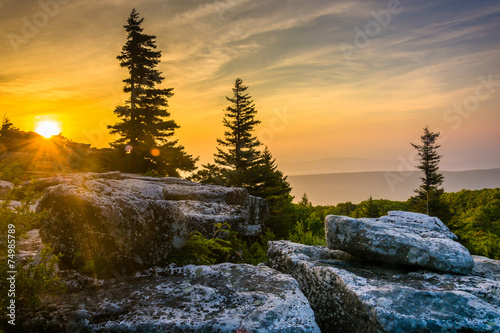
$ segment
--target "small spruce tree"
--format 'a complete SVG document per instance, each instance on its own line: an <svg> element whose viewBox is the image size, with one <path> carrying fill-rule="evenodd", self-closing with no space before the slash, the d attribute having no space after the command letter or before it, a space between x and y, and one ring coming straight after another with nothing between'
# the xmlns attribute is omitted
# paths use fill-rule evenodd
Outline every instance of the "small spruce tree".
<svg viewBox="0 0 500 333"><path fill-rule="evenodd" d="M424 127L424 133L421 137L421 145L410 143L417 151L420 158L420 165L416 166L424 173L423 177L421 177L422 183L419 188L415 190L417 195L410 199L416 204L416 208L422 212L426 212L427 215L432 214L437 215L440 208L441 197L444 192L443 188L441 187L444 179L443 175L439 171L439 162L442 156L437 153L437 149L441 147L436 142L440 134L438 131L437 133L429 131L428 126Z"/></svg>
<svg viewBox="0 0 500 333"><path fill-rule="evenodd" d="M14 129L13 123L11 122L9 118L6 117L6 114L4 114L2 121L1 127L0 130L0 136L8 131L12 129Z"/></svg>
<svg viewBox="0 0 500 333"><path fill-rule="evenodd" d="M312 207L312 203L310 202L307 194L305 193L304 192L302 198L301 196L301 201L297 204L304 207Z"/></svg>
<svg viewBox="0 0 500 333"><path fill-rule="evenodd" d="M224 134L224 139L216 139L219 146L214 157L215 164L220 168L221 177L224 181L225 185L234 186L249 187L253 185L254 178L252 179L253 168L260 162L261 158L260 153L257 149L261 144L253 134L254 127L261 122L255 119L256 111L253 101L247 92L248 86L243 85L243 81L237 77L233 91L233 97L225 97L232 104L227 107L223 123L227 129Z"/></svg>

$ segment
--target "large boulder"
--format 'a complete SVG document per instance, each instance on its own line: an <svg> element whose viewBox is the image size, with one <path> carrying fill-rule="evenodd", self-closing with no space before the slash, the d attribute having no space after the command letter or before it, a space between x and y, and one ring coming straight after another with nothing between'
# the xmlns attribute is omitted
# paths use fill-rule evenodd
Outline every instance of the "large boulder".
<svg viewBox="0 0 500 333"><path fill-rule="evenodd" d="M85 286L85 279L73 272L67 280L69 291L58 296L46 296L42 298L42 308L34 313L25 312L22 327L25 331L42 332L188 332L263 332L287 332L320 333L314 314L306 298L300 290L296 281L291 277L264 266L260 267L243 264L221 264L210 266L195 266L154 268L136 273L134 277L124 277L120 279L89 281Z"/></svg>
<svg viewBox="0 0 500 333"><path fill-rule="evenodd" d="M466 274L472 270L474 262L468 250L456 241L456 237L438 218L416 213L393 211L380 218L364 218L356 219L351 217L330 215L326 217L325 222L326 241L329 248L341 250L359 256L368 260L382 261L387 263L413 265L438 271Z"/></svg>
<svg viewBox="0 0 500 333"><path fill-rule="evenodd" d="M270 267L291 275L296 279L315 312L317 322L323 333L330 332L395 332L500 332L500 261L474 255L475 267L469 275L443 274L421 270L412 270L409 266L371 265L342 251L316 246L309 246L283 241L269 243L268 259Z"/></svg>
<svg viewBox="0 0 500 333"><path fill-rule="evenodd" d="M165 264L173 249L179 249L185 244L191 232L198 231L208 238L213 237L216 223L228 223L234 231L242 235L258 235L262 229L262 225L268 214L267 202L263 199L250 196L245 189L200 184L176 178L155 178L114 172L103 174L74 174L37 182L52 185L46 189L38 205L38 210L46 210L50 213L41 228L40 234L44 243L51 243L56 251L64 254L63 260L74 267L81 267L87 263L98 264L108 268L124 268L130 271Z"/></svg>

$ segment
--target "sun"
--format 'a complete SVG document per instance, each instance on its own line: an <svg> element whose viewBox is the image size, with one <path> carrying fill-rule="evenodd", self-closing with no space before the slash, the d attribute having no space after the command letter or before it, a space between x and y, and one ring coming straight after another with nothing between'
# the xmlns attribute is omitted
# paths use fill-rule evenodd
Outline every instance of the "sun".
<svg viewBox="0 0 500 333"><path fill-rule="evenodd" d="M38 122L35 127L35 132L46 138L49 138L55 135L57 135L61 133L61 126L59 122L50 120L45 120Z"/></svg>

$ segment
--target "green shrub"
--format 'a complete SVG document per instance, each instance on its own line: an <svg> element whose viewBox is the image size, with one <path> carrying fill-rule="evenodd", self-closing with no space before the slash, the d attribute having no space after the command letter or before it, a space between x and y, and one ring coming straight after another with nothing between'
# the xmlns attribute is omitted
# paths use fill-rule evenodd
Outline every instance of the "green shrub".
<svg viewBox="0 0 500 333"><path fill-rule="evenodd" d="M107 263L106 260L100 257L96 257L86 261L84 265L78 269L78 272L84 274L89 274L99 276L110 276L111 274Z"/></svg>
<svg viewBox="0 0 500 333"><path fill-rule="evenodd" d="M171 258L173 262L182 265L192 264L201 265L208 265L220 262L224 262L230 255L231 251L233 251L233 247L230 241L223 239L223 237L231 236L230 226L226 223L219 223L215 225L216 230L213 237L209 239L205 238L200 232L196 231L191 233L189 238L185 245L181 249L174 252Z"/></svg>
<svg viewBox="0 0 500 333"><path fill-rule="evenodd" d="M175 251L171 257L171 261L180 265L194 264L199 265L205 265L216 264L225 262L238 263L246 263L255 265L267 261L267 242L275 239L275 236L269 228L256 239L243 239L239 238L237 233L232 230L229 224L225 223L219 223L215 225L216 230L212 238L207 238L197 231L193 232L184 246L180 249Z"/></svg>
<svg viewBox="0 0 500 333"><path fill-rule="evenodd" d="M16 278L17 299L19 308L37 308L40 304L40 295L44 292L51 291L55 291L59 292L63 290L61 282L57 274L56 268L63 254L53 255L53 249L50 245L46 245L41 251L39 260L35 261L35 259L31 257L27 259L25 263L21 263L23 267L18 269L17 280Z"/></svg>
<svg viewBox="0 0 500 333"><path fill-rule="evenodd" d="M324 246L326 245L324 229L324 224L322 220L317 217L316 213L312 213L311 215L304 220L298 221L289 236L289 240L294 242L303 244L308 245L320 245Z"/></svg>
<svg viewBox="0 0 500 333"><path fill-rule="evenodd" d="M442 221L459 237L459 240L472 254L484 256L494 259L500 260L500 189L494 189L472 190L464 190L454 193L445 193L442 200L451 208L451 218Z"/></svg>
<svg viewBox="0 0 500 333"><path fill-rule="evenodd" d="M14 162L5 160L5 161L0 162L0 180L3 180L15 183L19 181L23 178L24 174L24 171L21 163Z"/></svg>
<svg viewBox="0 0 500 333"><path fill-rule="evenodd" d="M139 175L150 177L162 177L158 171L156 170L151 170L151 169L144 173L142 173Z"/></svg>
<svg viewBox="0 0 500 333"><path fill-rule="evenodd" d="M58 281L55 271L55 266L60 259L60 255L50 255L52 248L48 246L42 249L40 261L35 262L33 258L28 259L25 263L16 263L17 272L16 281L16 293L18 304L18 309L25 307L33 307L39 305L39 295L50 286ZM35 212L30 209L39 194L32 189L25 190L25 196L20 206L13 208L9 200L4 201L0 206L0 235L8 235L9 226L14 226L16 244L18 244L21 238L30 230L40 228L42 221L46 216L47 212ZM0 259L3 264L0 268L0 284L3 290L6 282L8 250L7 237L0 238ZM3 293L0 297L0 304L3 308L7 299L7 293Z"/></svg>

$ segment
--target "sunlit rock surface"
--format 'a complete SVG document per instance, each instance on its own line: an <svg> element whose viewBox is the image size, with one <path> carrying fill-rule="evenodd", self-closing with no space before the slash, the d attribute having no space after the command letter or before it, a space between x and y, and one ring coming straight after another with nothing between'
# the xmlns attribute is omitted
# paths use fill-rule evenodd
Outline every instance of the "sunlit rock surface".
<svg viewBox="0 0 500 333"><path fill-rule="evenodd" d="M309 246L283 241L269 242L270 247L268 253L270 267L291 275L296 279L315 312L317 322L323 332L490 332L500 332L500 270L499 261L477 256L472 257L476 263L470 275L442 274L425 270L411 270L408 266L380 265L369 264L341 251L315 246Z"/></svg>
<svg viewBox="0 0 500 333"><path fill-rule="evenodd" d="M388 263L413 265L438 271L466 274L471 271L474 264L472 257L467 249L456 241L456 236L437 218L422 214L397 211L390 211L388 215L378 218L361 218L357 219L344 216L327 216L325 220L325 229L328 248L341 250L369 260L383 261Z"/></svg>
<svg viewBox="0 0 500 333"><path fill-rule="evenodd" d="M70 174L59 177L40 180L35 184L39 187L45 187L45 192L38 206L38 210L48 210L49 216L41 227L40 234L44 242L53 244L56 251L64 254L63 260L68 264L80 267L91 261L100 265L136 270L164 264L172 248L179 248L183 246L191 232L197 230L207 237L213 237L215 223L227 223L241 235L255 235L261 232L262 225L268 214L267 202L263 199L250 196L245 189L200 184L176 178L157 178L112 172L103 174Z"/></svg>
<svg viewBox="0 0 500 333"><path fill-rule="evenodd" d="M62 276L68 283L68 292L56 297L44 296L42 309L23 319L23 329L45 332L229 332L233 333L238 329L245 329L249 332L288 332L319 333L320 331L315 321L314 312L293 278L267 267L231 264L221 264L210 266L195 266L156 268L136 273L134 277L125 277L109 280L93 280L74 273Z"/></svg>

